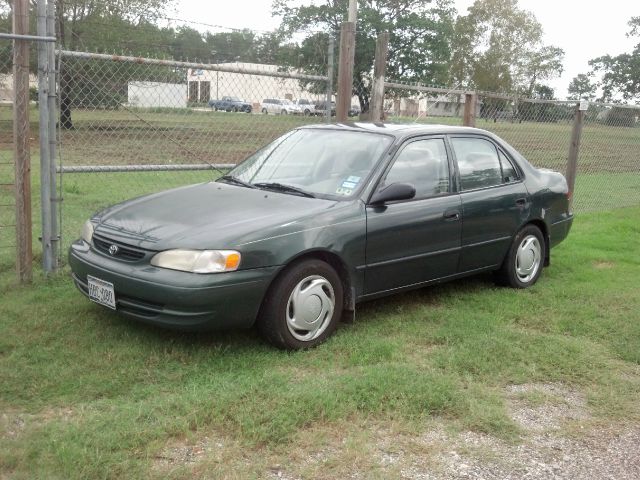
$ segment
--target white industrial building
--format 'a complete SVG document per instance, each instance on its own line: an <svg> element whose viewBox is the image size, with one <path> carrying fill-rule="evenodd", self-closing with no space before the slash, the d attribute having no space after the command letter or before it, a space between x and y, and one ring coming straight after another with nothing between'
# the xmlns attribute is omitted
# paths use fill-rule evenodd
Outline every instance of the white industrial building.
<svg viewBox="0 0 640 480"><path fill-rule="evenodd" d="M158 107L183 108L187 108L188 93L186 84L178 84L155 82L128 82L128 105L136 107L147 108Z"/></svg>
<svg viewBox="0 0 640 480"><path fill-rule="evenodd" d="M236 62L221 64L225 67L235 68L244 70L265 72L265 75L204 70L200 69L189 69L187 78L188 84L188 98L190 103L206 103L211 99L219 99L225 96L237 97L255 106L259 104L266 98L296 99L303 98L314 101L323 100L325 95L311 93L300 86L300 81L297 79L268 76L278 72L279 67L275 65Z"/></svg>

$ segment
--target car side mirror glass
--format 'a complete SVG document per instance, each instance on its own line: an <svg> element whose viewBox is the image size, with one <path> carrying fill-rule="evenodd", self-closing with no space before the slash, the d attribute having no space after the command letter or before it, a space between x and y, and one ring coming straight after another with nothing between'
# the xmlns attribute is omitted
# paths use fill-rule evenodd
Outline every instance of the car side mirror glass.
<svg viewBox="0 0 640 480"><path fill-rule="evenodd" d="M416 193L416 190L414 186L408 183L393 183L375 192L371 199L370 204L375 205L381 205L385 203L393 201L406 200L414 198Z"/></svg>

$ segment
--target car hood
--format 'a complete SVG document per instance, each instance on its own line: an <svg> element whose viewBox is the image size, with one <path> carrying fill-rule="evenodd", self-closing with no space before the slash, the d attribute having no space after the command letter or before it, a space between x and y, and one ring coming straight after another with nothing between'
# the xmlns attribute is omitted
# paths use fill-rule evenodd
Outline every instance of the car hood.
<svg viewBox="0 0 640 480"><path fill-rule="evenodd" d="M162 250L174 248L212 249L225 249L238 248L245 244L322 225L322 212L331 212L340 202L243 187L214 182L170 190L128 201L110 208L97 215L93 220L99 224L94 228L96 234L149 250Z"/></svg>

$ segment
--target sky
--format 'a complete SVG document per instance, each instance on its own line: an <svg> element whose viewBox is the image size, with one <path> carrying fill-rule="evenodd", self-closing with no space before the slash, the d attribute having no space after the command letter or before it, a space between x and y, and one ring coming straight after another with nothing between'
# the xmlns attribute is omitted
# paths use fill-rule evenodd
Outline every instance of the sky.
<svg viewBox="0 0 640 480"><path fill-rule="evenodd" d="M632 16L640 16L640 2L636 0L608 0L604 2L586 2L582 0L519 0L520 7L532 12L543 26L545 43L560 47L565 51L564 71L561 77L547 82L556 92L557 98L564 98L571 79L580 73L586 73L590 70L588 60L607 54L614 55L631 51L640 40L626 37L628 30L627 23ZM227 27L267 31L276 29L280 20L271 16L271 0L238 0L228 1L177 0L177 8L175 14L177 18ZM474 0L455 0L455 6L462 15Z"/></svg>

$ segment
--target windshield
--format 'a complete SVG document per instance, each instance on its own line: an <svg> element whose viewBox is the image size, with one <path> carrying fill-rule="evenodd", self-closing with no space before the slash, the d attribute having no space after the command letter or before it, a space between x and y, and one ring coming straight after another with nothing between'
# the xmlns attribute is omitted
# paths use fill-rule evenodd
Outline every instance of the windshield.
<svg viewBox="0 0 640 480"><path fill-rule="evenodd" d="M235 168L228 174L246 183L259 184L275 183L294 187L314 195L345 198L353 195L359 190L384 152L393 140L389 136L370 133L324 129L300 129L288 133L261 149Z"/></svg>

